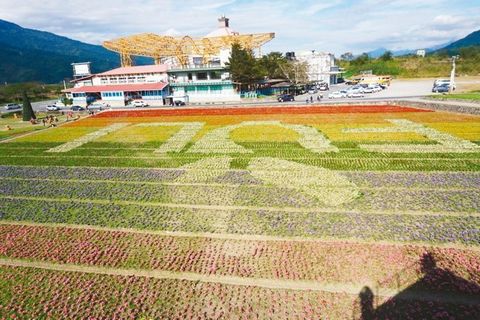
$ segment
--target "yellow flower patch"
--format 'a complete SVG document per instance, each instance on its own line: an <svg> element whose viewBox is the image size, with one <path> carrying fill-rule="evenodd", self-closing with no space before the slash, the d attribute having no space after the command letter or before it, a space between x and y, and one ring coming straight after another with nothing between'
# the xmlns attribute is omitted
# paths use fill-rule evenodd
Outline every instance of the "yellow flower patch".
<svg viewBox="0 0 480 320"><path fill-rule="evenodd" d="M108 135L102 137L95 141L100 142L109 142L132 143L142 143L154 141L165 141L169 138L179 130L180 130L181 126L159 126L143 127L132 125L121 129Z"/></svg>
<svg viewBox="0 0 480 320"><path fill-rule="evenodd" d="M253 126L241 127L233 130L230 134L230 138L235 141L244 142L293 142L297 141L301 137L298 133L293 130L287 128L283 128L279 126L271 125L255 125Z"/></svg>
<svg viewBox="0 0 480 320"><path fill-rule="evenodd" d="M15 142L68 142L76 139L81 137L85 135L96 131L102 128L97 127L74 127L76 128L68 127L59 127L57 128L53 128L41 131L37 133L20 138L15 140Z"/></svg>

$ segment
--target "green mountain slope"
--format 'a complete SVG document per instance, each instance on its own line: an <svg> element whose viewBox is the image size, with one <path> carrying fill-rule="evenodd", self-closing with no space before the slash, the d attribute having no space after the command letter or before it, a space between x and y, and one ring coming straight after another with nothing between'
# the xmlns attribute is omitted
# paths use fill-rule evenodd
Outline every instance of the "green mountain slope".
<svg viewBox="0 0 480 320"><path fill-rule="evenodd" d="M39 81L49 83L54 83L72 77L71 63L88 61L92 62L92 72L96 73L108 70L119 66L119 55L100 46L88 44L51 33L21 27L8 21L0 20L0 83L11 82ZM135 64L148 64L153 62L148 58L137 58Z"/></svg>
<svg viewBox="0 0 480 320"><path fill-rule="evenodd" d="M452 43L445 47L439 50L440 51L446 51L452 53L458 53L458 49L467 47L476 46L480 46L480 30L471 33L465 37Z"/></svg>

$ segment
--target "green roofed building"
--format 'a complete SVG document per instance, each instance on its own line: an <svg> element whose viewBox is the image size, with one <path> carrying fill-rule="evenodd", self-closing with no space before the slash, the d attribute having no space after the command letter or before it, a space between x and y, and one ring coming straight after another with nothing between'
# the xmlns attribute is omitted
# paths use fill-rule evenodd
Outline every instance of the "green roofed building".
<svg viewBox="0 0 480 320"><path fill-rule="evenodd" d="M234 84L230 78L230 74L226 68L220 65L193 65L195 66L171 68L168 72L171 97L174 101L178 100L190 103L211 103L236 102L240 102L240 95L236 90Z"/></svg>

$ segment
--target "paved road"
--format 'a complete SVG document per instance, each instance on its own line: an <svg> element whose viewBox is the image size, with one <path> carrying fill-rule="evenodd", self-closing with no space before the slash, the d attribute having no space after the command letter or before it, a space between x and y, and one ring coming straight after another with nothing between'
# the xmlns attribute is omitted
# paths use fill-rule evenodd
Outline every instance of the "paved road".
<svg viewBox="0 0 480 320"><path fill-rule="evenodd" d="M334 91L345 90L351 86L343 84L335 85L331 86L329 91L319 92L324 95L323 102L327 101L332 102L334 101L339 102L350 101L379 100L402 99L423 97L431 94L432 82L430 79L422 79L418 80L394 80L388 88L377 93L365 94L365 97L359 98L328 99L328 94ZM314 103L317 103L316 98L318 94L310 95L310 93L296 97L296 100L300 102L304 102L312 96L314 100Z"/></svg>
<svg viewBox="0 0 480 320"><path fill-rule="evenodd" d="M433 83L433 79L409 79L405 80L402 79L398 80L393 80L391 86L380 92L365 95L365 97L361 98L328 99L328 94L334 91L344 90L350 87L344 84L332 85L329 91L325 91L312 95L315 105L319 103L316 99L317 95L322 94L324 97L320 103L332 102L363 101L387 100L400 99L419 99L432 94L431 90ZM277 103L276 97L265 99L243 99L241 104L255 104L259 105L264 104L270 104ZM47 100L49 101L44 101L32 103L32 106L35 111L45 111L46 106L55 102L55 100ZM297 101L293 104L305 104L306 100L310 98L309 93L295 97ZM475 78L469 78L459 81L462 85L477 84L480 80ZM240 103L227 103L224 105L237 105ZM123 109L126 107L119 107L115 109ZM4 112L6 111L2 108L0 112Z"/></svg>
<svg viewBox="0 0 480 320"><path fill-rule="evenodd" d="M45 100L47 101L33 102L31 103L34 111L45 111L46 106L49 105L53 104L58 100ZM3 106L1 106L0 111L0 113L5 113L10 112L19 111L22 109L8 111L3 108ZM21 103L18 104L22 105Z"/></svg>

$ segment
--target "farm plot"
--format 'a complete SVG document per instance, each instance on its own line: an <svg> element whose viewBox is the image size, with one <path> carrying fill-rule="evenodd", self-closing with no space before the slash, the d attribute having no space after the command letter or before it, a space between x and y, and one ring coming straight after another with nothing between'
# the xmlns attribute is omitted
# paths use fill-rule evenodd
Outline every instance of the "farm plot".
<svg viewBox="0 0 480 320"><path fill-rule="evenodd" d="M337 319L365 317L368 310L373 318L449 318L476 318L480 312L480 230L480 117L392 106L184 109L107 112L63 126L0 144L0 313L0 318L76 318L80 314L95 318L160 318Z"/></svg>

